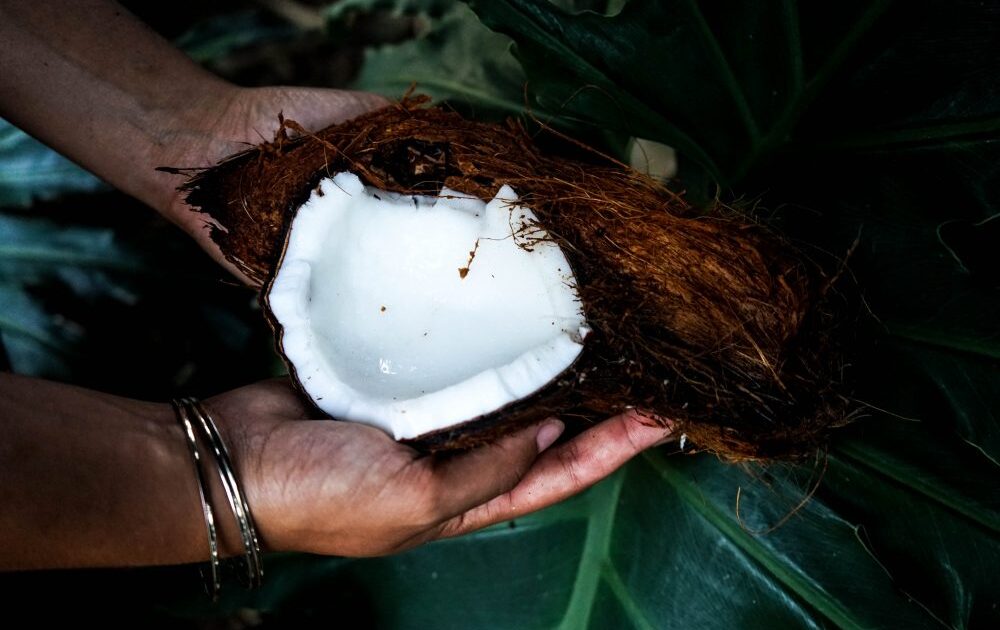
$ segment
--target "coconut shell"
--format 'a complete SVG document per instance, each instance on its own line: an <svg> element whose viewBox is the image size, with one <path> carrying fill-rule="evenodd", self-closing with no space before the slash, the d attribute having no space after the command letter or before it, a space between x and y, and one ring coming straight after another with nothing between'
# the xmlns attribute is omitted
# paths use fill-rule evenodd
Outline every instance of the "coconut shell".
<svg viewBox="0 0 1000 630"><path fill-rule="evenodd" d="M591 422L636 406L661 423L667 419L696 446L734 460L786 457L811 452L823 445L829 428L847 422L847 404L837 385L840 364L829 335L829 318L822 300L830 284L820 270L766 228L724 206L696 210L662 184L606 158L592 163L542 153L519 123L493 124L467 120L453 112L428 106L426 98L416 97L311 134L287 120L274 140L234 156L194 176L184 186L189 204L213 218L212 237L226 257L254 281L266 287L282 254L289 223L321 179L347 169L375 188L404 193L435 194L443 186L488 200L507 183L534 212L542 228L561 246L575 273L587 320L593 331L574 365L535 395L487 416L419 438L413 445L430 450L469 448L551 415Z"/></svg>

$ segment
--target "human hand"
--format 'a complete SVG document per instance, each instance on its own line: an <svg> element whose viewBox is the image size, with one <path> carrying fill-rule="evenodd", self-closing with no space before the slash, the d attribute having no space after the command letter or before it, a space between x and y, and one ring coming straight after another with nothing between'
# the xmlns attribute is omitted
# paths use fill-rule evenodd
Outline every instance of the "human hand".
<svg viewBox="0 0 1000 630"><path fill-rule="evenodd" d="M200 168L212 166L222 159L273 138L279 126L278 113L310 130L318 130L388 104L386 99L371 93L331 89L288 87L244 88L227 86L213 92L184 110L186 122L164 148L160 160L163 166L182 168ZM185 194L175 190L183 181L174 176L163 175L158 205L161 212L187 232L215 260L246 282L245 276L226 260L210 237L207 215L193 211L184 201Z"/></svg>
<svg viewBox="0 0 1000 630"><path fill-rule="evenodd" d="M228 156L273 138L280 112L311 130L348 119L387 103L377 95L341 90L291 87L241 88L210 74L112 0L65 0L33 3L0 2L0 115L7 119L124 192L148 204L191 234L217 261L226 264L209 236L204 216L190 210L175 189L184 181L176 175L155 170L159 167L206 168Z"/></svg>
<svg viewBox="0 0 1000 630"><path fill-rule="evenodd" d="M434 539L463 534L544 508L579 492L607 476L639 452L669 437L671 428L658 426L638 414L628 413L603 422L562 444L549 448L562 431L562 423L553 419L525 429L488 446L453 456L422 456L375 428L355 423L310 420L309 411L286 380L273 380L231 391L205 401L230 448L266 549L278 551L295 551L347 556L372 556L398 552Z"/></svg>

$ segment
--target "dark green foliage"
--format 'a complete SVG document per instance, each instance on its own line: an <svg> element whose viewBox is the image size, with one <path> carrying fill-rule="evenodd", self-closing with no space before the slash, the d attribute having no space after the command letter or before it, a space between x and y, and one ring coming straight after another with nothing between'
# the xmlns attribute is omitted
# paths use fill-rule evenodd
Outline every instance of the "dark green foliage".
<svg viewBox="0 0 1000 630"><path fill-rule="evenodd" d="M63 157L48 149L25 133L4 120L0 119L0 203L0 207L27 207L37 200L49 200L66 193L95 191L103 186L98 179Z"/></svg>
<svg viewBox="0 0 1000 630"><path fill-rule="evenodd" d="M431 0L408 2L365 0L361 2L341 2L332 6L328 16L335 31L353 15L391 7L405 15L411 15L418 24L417 36L394 45L370 47L365 54L365 61L355 82L356 88L376 92L391 98L398 98L414 84L424 93L439 101L448 101L478 112L504 116L522 112L524 105L523 87L525 79L521 66L509 51L510 39L485 28L466 5L454 1L438 2Z"/></svg>
<svg viewBox="0 0 1000 630"><path fill-rule="evenodd" d="M542 1L471 2L485 24L512 37L528 80L529 105L541 110L673 144L680 154L683 187L704 190L705 174L724 185L724 197L754 197L807 253L836 267L858 238L846 275L865 302L852 372L870 416L837 439L813 500L775 532L753 536L736 522L736 490L742 486L740 514L748 530L766 529L794 509L825 468L772 467L752 475L711 462L651 454L619 478L621 501L612 515L589 506L588 540L612 532L592 563L581 563L563 627L629 627L773 627L786 625L860 627L990 627L1000 622L993 567L1000 561L1000 436L996 409L1000 409L1000 291L995 226L1000 185L1000 71L991 52L1000 30L997 8L972 2L858 3L659 2L632 0L618 14L569 13ZM572 558L578 545L553 532L553 540ZM558 513L580 509L562 505L544 516L559 522ZM504 611L506 594L490 597Z"/></svg>
<svg viewBox="0 0 1000 630"><path fill-rule="evenodd" d="M114 606L121 592L137 601L185 601L173 613L200 616L256 606L274 625L400 628L775 628L779 627L988 628L1000 626L1000 266L998 226L1000 184L1000 71L994 48L1000 39L1000 12L993 2L797 2L633 0L604 14L570 13L542 0L486 0L470 3L486 25L512 38L528 83L528 104L537 110L672 144L679 150L683 187L710 192L719 181L724 198L756 198L786 233L813 256L835 267L858 238L845 278L864 297L851 371L869 416L838 435L826 461L748 469L726 465L707 457L650 452L608 482L555 508L457 540L440 542L394 558L355 561L291 556L269 558L266 589L252 597L231 586L221 609L209 610L193 597L153 596L158 584L179 575L157 571L105 578L125 590L93 592L87 602ZM467 107L514 112L526 102L503 38L484 29L467 10L436 4L424 36L370 52L360 85L401 92L411 80L426 81L426 90ZM221 352L227 366L243 361L238 341ZM397 11L419 13L431 4L416 1L391 3ZM354 11L391 4L353 2ZM3 235L27 229L14 221Z"/></svg>

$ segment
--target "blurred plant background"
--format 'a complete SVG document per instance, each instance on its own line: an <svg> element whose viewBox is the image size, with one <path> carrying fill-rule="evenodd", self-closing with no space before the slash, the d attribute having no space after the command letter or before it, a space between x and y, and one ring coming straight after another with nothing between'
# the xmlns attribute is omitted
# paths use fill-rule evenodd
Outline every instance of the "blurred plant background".
<svg viewBox="0 0 1000 630"><path fill-rule="evenodd" d="M829 453L803 465L735 466L668 447L649 453L581 497L527 518L387 559L352 560L289 556L268 557L265 589L249 594L232 585L219 607L204 603L193 568L0 575L0 602L39 621L126 623L155 627L516 628L1000 628L1000 223L1000 5L968 0L797 2L662 0L341 0L227 1L181 11L164 3L124 3L206 67L242 85L296 84L367 89L398 98L410 85L480 119L522 115L552 124L626 159L638 137L675 147L680 171L672 184L697 199L746 200L816 259L834 267L851 251L847 277L862 306L850 371L868 416L837 436ZM233 284L177 230L5 123L0 131L0 329L12 369L135 397L161 399L183 392L205 395L281 372L252 293ZM40 610L26 595L40 592L55 605Z"/></svg>

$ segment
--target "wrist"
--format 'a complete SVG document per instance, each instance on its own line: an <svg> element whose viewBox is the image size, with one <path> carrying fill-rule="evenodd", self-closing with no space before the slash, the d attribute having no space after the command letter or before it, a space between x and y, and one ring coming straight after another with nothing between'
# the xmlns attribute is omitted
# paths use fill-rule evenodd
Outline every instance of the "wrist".
<svg viewBox="0 0 1000 630"><path fill-rule="evenodd" d="M264 551L290 551L293 550L287 545L288 517L291 516L284 503L284 493L288 489L266 472L268 468L261 460L274 431L279 430L281 423L257 419L246 423L247 414L235 415L223 405L219 405L214 401L203 402L202 406L209 412L230 455L235 475L247 502L261 547ZM213 504L217 509L217 518L221 518L226 526L231 526L227 548L231 555L238 555L244 551L228 500L213 461ZM223 506L221 517L218 516L220 507Z"/></svg>
<svg viewBox="0 0 1000 630"><path fill-rule="evenodd" d="M0 377L0 422L4 437L0 452L0 569L130 566L199 562L208 559L207 537L191 455L181 429L169 406L110 396L67 385L5 374Z"/></svg>
<svg viewBox="0 0 1000 630"><path fill-rule="evenodd" d="M146 423L146 433L155 435L150 466L162 478L171 478L176 489L171 494L174 526L180 531L188 532L183 538L191 542L192 549L183 554L187 561L202 561L208 558L210 548L200 492L213 511L219 555L224 558L241 555L243 551L238 528L232 516L217 464L206 441L200 436L198 428L192 424L193 434L199 453L201 474L206 482L202 487L184 425L179 420L176 408L169 404L150 403L136 414Z"/></svg>

